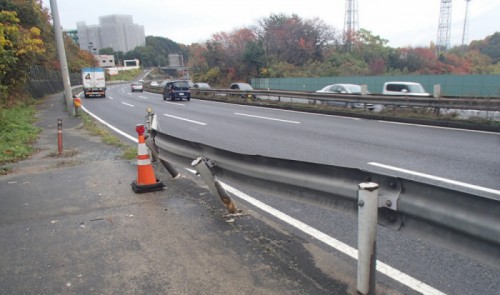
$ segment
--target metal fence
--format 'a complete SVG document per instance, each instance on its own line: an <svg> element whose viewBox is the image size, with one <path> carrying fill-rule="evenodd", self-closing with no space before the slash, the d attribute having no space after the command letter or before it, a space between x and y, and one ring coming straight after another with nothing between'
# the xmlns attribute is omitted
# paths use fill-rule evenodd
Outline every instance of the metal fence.
<svg viewBox="0 0 500 295"><path fill-rule="evenodd" d="M255 78L251 80L251 84L257 89L283 90L292 91L302 91L313 92L320 89L329 84L348 83L352 84L367 85L370 92L374 94L381 94L384 83L390 81L405 81L421 83L429 94L433 92L434 85L441 84L441 92L443 96L458 97L500 97L500 75L400 75L398 76L355 76L333 77L299 78Z"/></svg>
<svg viewBox="0 0 500 295"><path fill-rule="evenodd" d="M64 90L64 87L60 71L48 70L41 66L37 66L35 65L30 68L28 75L29 75L28 88L29 91L34 98L40 98L46 95L56 93ZM81 84L81 75L78 71L77 73L73 72L75 73L70 73L70 81L73 86Z"/></svg>

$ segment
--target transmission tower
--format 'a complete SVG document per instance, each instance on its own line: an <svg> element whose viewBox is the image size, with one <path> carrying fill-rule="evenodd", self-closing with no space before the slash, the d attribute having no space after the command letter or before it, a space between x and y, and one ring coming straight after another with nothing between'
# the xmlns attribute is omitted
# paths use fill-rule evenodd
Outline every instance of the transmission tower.
<svg viewBox="0 0 500 295"><path fill-rule="evenodd" d="M350 51L353 37L355 33L359 30L358 6L358 0L346 0L345 13L344 32L343 30L345 46L347 51Z"/></svg>
<svg viewBox="0 0 500 295"><path fill-rule="evenodd" d="M440 14L439 18L438 31L436 47L437 56L442 52L446 51L449 47L450 43L451 19L452 5L452 0L441 0Z"/></svg>
<svg viewBox="0 0 500 295"><path fill-rule="evenodd" d="M462 38L462 50L465 50L466 43L468 38L468 25L469 27L468 16L469 4L471 0L466 0L466 7L465 14L463 31Z"/></svg>

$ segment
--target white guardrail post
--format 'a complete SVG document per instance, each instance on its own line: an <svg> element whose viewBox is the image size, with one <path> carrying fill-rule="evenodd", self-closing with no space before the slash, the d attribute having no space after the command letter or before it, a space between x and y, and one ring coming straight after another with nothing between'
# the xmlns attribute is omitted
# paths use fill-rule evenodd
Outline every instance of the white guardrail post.
<svg viewBox="0 0 500 295"><path fill-rule="evenodd" d="M368 295L375 294L376 255L376 240L377 232L378 210L378 193L379 185L372 182L358 184L358 258L357 281L357 290L359 294Z"/></svg>

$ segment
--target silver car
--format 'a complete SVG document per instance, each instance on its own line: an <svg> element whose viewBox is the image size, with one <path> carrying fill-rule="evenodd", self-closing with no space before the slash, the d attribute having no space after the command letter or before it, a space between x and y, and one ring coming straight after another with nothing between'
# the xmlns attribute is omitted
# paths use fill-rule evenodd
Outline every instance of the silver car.
<svg viewBox="0 0 500 295"><path fill-rule="evenodd" d="M316 93L326 93L343 94L362 95L362 88L360 85L352 84L331 84L333 85L328 85L319 90L316 91ZM342 101L329 100L324 103L330 105L341 106L349 108L365 108L372 110L374 109L374 105L369 103L363 104L365 103L358 103Z"/></svg>

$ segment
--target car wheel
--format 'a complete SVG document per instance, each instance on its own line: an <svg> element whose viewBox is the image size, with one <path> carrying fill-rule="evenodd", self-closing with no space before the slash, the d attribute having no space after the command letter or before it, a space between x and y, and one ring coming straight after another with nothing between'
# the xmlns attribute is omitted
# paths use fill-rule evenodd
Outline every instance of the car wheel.
<svg viewBox="0 0 500 295"><path fill-rule="evenodd" d="M187 97L187 101L190 101L190 97Z"/></svg>

